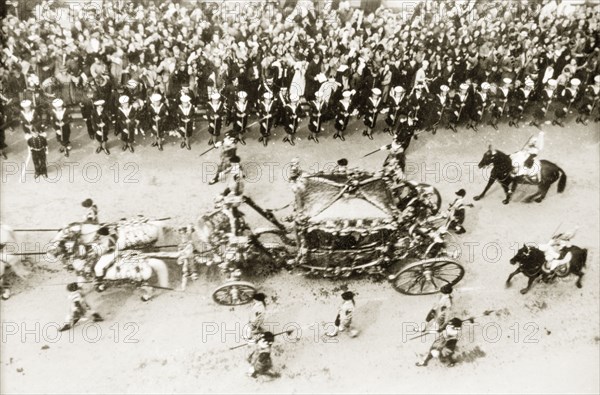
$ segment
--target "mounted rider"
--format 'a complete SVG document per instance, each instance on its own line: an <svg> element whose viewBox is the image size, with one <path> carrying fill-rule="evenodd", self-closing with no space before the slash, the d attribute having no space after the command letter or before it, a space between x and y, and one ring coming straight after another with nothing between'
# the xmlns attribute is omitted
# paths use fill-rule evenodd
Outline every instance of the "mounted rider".
<svg viewBox="0 0 600 395"><path fill-rule="evenodd" d="M100 257L94 267L94 271L98 284L101 284L108 270L115 262L118 255L118 247L117 249L118 236L115 229L108 226L104 226L97 230L99 250L97 254Z"/></svg>
<svg viewBox="0 0 600 395"><path fill-rule="evenodd" d="M92 312L91 316L94 322L103 321L103 318L98 313L93 310L87 302L84 294L77 283L71 283L67 285L67 291L69 292L68 299L70 303L70 310L64 325L58 330L62 332L70 329L82 318L89 312Z"/></svg>
<svg viewBox="0 0 600 395"><path fill-rule="evenodd" d="M535 180L539 179L539 173L541 169L541 165L537 157L539 153L543 148L544 144L544 132L542 131L536 136L532 136L521 151L519 151L511 155L511 158L513 162L513 170L512 174L514 177L527 176Z"/></svg>
<svg viewBox="0 0 600 395"><path fill-rule="evenodd" d="M557 268L570 262L572 258L572 254L568 250L571 246L570 240L575 236L577 229L570 232L560 233L552 237L552 239L546 244L540 244L539 249L545 253L545 262L541 269L547 274L553 274Z"/></svg>
<svg viewBox="0 0 600 395"><path fill-rule="evenodd" d="M90 198L86 199L82 202L82 206L87 209L85 216L85 220L84 223L97 224L99 223L98 218L98 208L96 204L95 205L91 198L89 199Z"/></svg>
<svg viewBox="0 0 600 395"><path fill-rule="evenodd" d="M178 231L180 236L180 243L178 246L178 253L177 262L182 268L182 277L181 290L184 291L186 287L189 278L195 281L198 277L194 263L194 247L192 237L194 230L193 225L189 225L185 227L181 227Z"/></svg>

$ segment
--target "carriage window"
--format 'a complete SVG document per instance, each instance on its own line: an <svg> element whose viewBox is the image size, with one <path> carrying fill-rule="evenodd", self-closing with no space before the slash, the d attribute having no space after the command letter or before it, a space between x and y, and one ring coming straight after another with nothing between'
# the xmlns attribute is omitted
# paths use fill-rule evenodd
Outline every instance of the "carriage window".
<svg viewBox="0 0 600 395"><path fill-rule="evenodd" d="M306 244L309 249L323 249L346 250L360 249L365 247L383 245L392 242L391 237L392 235L390 231L385 229L377 232L366 234L362 234L359 232L351 232L347 234L339 234L335 235L321 230L317 230L307 233L306 238Z"/></svg>

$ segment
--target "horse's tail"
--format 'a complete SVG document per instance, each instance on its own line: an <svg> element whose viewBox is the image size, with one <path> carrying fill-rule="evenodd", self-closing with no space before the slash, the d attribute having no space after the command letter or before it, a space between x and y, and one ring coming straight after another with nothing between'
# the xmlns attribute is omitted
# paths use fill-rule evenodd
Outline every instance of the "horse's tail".
<svg viewBox="0 0 600 395"><path fill-rule="evenodd" d="M169 285L169 275L167 266L164 261L154 258L149 258L147 262L148 264L156 274L158 279L158 284L160 287L167 288Z"/></svg>
<svg viewBox="0 0 600 395"><path fill-rule="evenodd" d="M582 268L586 266L587 257L588 255L588 250L586 249L581 250L583 251L582 261L581 262Z"/></svg>
<svg viewBox="0 0 600 395"><path fill-rule="evenodd" d="M559 167L558 169L560 174L560 176L558 184L558 193L562 193L565 189L567 181L567 176L565 172Z"/></svg>

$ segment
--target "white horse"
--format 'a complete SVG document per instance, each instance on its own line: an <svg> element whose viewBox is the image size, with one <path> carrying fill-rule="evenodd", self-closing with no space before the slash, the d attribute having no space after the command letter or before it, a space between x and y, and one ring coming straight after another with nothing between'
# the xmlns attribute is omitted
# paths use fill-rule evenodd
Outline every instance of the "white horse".
<svg viewBox="0 0 600 395"><path fill-rule="evenodd" d="M134 250L127 250L120 253L111 253L103 255L97 260L74 259L72 265L78 276L78 283L83 283L95 278L97 273L97 267L107 268L103 277L103 281L129 281L140 284L143 291L142 300L147 301L151 299L152 295L152 290L157 287L149 285L149 281L155 273L156 275L159 288L169 289L169 275L166 263L162 260L145 256L144 254ZM106 288L102 282L96 289L100 292Z"/></svg>
<svg viewBox="0 0 600 395"><path fill-rule="evenodd" d="M14 231L6 225L0 224L0 290L2 299L6 300L11 296L11 291L6 282L4 275L9 267L19 278L24 278L29 274L29 270L22 264L20 256L16 254L19 246Z"/></svg>
<svg viewBox="0 0 600 395"><path fill-rule="evenodd" d="M77 222L72 223L61 229L51 241L48 252L52 257L63 256L71 256L76 253L73 249L81 246L95 250L98 246L99 241L98 232L102 227L107 227L117 235L116 249L120 251L130 249L140 249L152 247L159 241L164 240L164 222L160 221L151 221L144 218L125 220L109 224L96 224ZM103 255L98 252L98 256Z"/></svg>

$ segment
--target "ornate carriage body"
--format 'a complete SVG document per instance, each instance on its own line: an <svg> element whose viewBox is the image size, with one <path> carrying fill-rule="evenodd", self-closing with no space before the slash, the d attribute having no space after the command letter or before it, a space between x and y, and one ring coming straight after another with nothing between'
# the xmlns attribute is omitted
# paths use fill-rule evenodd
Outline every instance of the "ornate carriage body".
<svg viewBox="0 0 600 395"><path fill-rule="evenodd" d="M424 209L427 216L436 215L442 202L436 189L428 185L407 182L402 185L391 184L383 175L359 170L348 171L324 172L297 177L292 185L295 197L293 205L292 226L285 226L278 221L270 210L264 210L247 196L239 196L237 204L220 200L214 211L201 217L197 232L216 252L216 260L226 263L219 266L229 275L228 281L214 291L213 298L218 304L235 305L249 302L254 291L253 284L239 280L244 269L264 264L264 258L278 266L301 270L326 277L348 277L354 274L386 275L400 264L400 270L388 277L395 289L402 293L412 295L437 293L443 284L456 284L464 274L462 266L447 255L440 228L428 227L424 230L416 230ZM244 202L272 223L275 227L250 229L238 207ZM234 242L244 237L245 243ZM278 242L271 237L276 235Z"/></svg>
<svg viewBox="0 0 600 395"><path fill-rule="evenodd" d="M294 188L295 196L295 225L300 243L297 258L297 265L314 273L319 272L327 276L348 276L354 273L364 273L377 274L382 273L383 266L388 264L393 256L394 245L399 231L402 214L395 204L394 199L383 178L370 173L359 171L334 173L320 173L299 178Z"/></svg>

